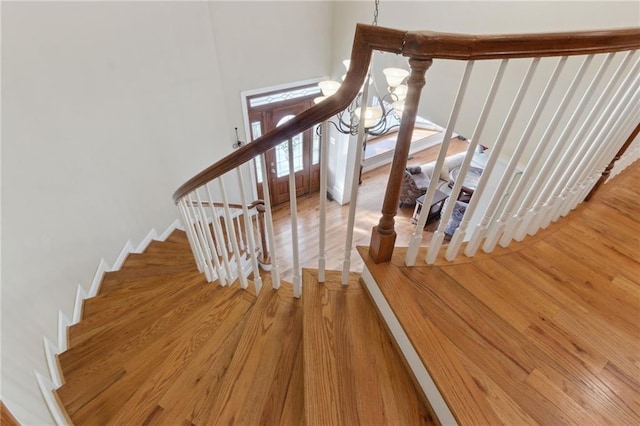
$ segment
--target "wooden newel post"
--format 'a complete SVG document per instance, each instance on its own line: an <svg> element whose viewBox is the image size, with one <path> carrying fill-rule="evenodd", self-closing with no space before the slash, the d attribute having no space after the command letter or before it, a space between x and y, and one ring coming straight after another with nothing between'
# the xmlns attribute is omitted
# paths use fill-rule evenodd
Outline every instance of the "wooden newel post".
<svg viewBox="0 0 640 426"><path fill-rule="evenodd" d="M396 238L396 233L394 227L394 218L397 212L402 181L407 162L422 89L425 84L425 73L432 64L432 60L420 60L411 58L409 61L411 72L408 82L408 90L403 111L388 183L382 208L382 215L378 224L372 230L372 235L369 250L369 254L375 263L387 262L391 260Z"/></svg>
<svg viewBox="0 0 640 426"><path fill-rule="evenodd" d="M640 124L639 122L633 131L609 164L605 169L599 179L589 193L585 198L585 201L589 201L599 188L607 179L611 171L615 164L622 156L630 145L640 132Z"/></svg>

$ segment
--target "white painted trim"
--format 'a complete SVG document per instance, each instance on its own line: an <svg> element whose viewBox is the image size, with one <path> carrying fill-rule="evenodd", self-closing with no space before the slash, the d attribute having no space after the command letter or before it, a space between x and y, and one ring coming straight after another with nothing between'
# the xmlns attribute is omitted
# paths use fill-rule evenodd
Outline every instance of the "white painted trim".
<svg viewBox="0 0 640 426"><path fill-rule="evenodd" d="M65 426L69 424L64 413L63 408L59 406L57 398L53 394L55 387L53 382L41 374L35 369L34 373L43 398L57 426Z"/></svg>
<svg viewBox="0 0 640 426"><path fill-rule="evenodd" d="M414 375L442 425L457 425L457 422L425 367L416 351L387 301L384 297L375 280L368 269L365 264L362 274L362 278L371 296L378 308L403 354Z"/></svg>
<svg viewBox="0 0 640 426"><path fill-rule="evenodd" d="M83 307L83 301L88 298L88 294L81 285L78 285L74 304L74 308L72 320L72 324L77 324L81 320Z"/></svg>
<svg viewBox="0 0 640 426"><path fill-rule="evenodd" d="M110 267L103 258L100 262L97 269L93 279L87 297L93 297L97 295L99 291L101 283L103 279L105 272L113 270Z"/></svg>
<svg viewBox="0 0 640 426"><path fill-rule="evenodd" d="M119 270L129 254L133 252L134 252L135 249L131 240L128 240L116 259L113 264L111 271L115 271Z"/></svg>
<svg viewBox="0 0 640 426"><path fill-rule="evenodd" d="M135 249L133 253L142 253L153 240L158 240L159 237L154 227L150 231Z"/></svg>
<svg viewBox="0 0 640 426"><path fill-rule="evenodd" d="M59 310L58 313L58 344L59 354L67 350L68 347L67 336L68 338L67 329L71 324L71 321L63 312Z"/></svg>
<svg viewBox="0 0 640 426"><path fill-rule="evenodd" d="M52 379L54 385L56 389L62 386L63 382L62 377L56 357L59 352L58 348L46 337L43 337L45 355L50 375Z"/></svg>
<svg viewBox="0 0 640 426"><path fill-rule="evenodd" d="M178 230L181 225L180 218L176 218L167 228L162 234L158 237L160 241L165 241L177 228Z"/></svg>

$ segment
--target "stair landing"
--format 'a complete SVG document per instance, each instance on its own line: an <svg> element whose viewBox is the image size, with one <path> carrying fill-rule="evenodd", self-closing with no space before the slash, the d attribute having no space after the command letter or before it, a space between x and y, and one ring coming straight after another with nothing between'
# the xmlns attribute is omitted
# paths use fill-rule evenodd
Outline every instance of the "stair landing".
<svg viewBox="0 0 640 426"><path fill-rule="evenodd" d="M366 249L359 248L371 275L454 418L459 424L640 424L640 226L637 184L640 180L640 164L635 164L606 185L596 196L549 229L545 235L500 254L451 265L403 267L404 250L399 249L391 263L375 265L368 257Z"/></svg>

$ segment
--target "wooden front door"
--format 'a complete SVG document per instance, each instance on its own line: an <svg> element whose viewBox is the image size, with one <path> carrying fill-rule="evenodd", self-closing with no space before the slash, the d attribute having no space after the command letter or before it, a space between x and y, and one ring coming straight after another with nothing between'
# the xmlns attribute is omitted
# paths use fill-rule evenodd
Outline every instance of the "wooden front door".
<svg viewBox="0 0 640 426"><path fill-rule="evenodd" d="M291 138L291 145L293 149L296 196L304 195L319 189L319 138L314 127ZM283 124L312 105L312 99L296 99L295 102L284 102L267 105L262 108L255 108L249 111L249 116L251 123L252 139L255 139L261 135ZM267 178L272 204L275 205L289 201L290 196L289 185L289 140L284 140L275 148L268 151L265 155L267 170ZM260 167L258 164L257 174L258 178L258 197L263 198L263 185Z"/></svg>

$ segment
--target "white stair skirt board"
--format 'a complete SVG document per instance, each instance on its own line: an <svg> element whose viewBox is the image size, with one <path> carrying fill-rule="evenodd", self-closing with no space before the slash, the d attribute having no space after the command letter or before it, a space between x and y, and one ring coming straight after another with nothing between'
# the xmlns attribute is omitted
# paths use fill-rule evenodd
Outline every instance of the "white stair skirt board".
<svg viewBox="0 0 640 426"><path fill-rule="evenodd" d="M57 426L65 426L70 424L67 419L64 409L59 405L58 401L53 392L55 389L54 383L48 378L39 373L37 370L33 370L42 395L49 410Z"/></svg>
<svg viewBox="0 0 640 426"><path fill-rule="evenodd" d="M405 359L442 425L457 425L457 422L436 386L406 334L390 306L384 297L375 280L368 269L365 265L361 276L372 298L403 354Z"/></svg>
<svg viewBox="0 0 640 426"><path fill-rule="evenodd" d="M75 298L72 319L68 318L62 311L58 311L58 342L57 346L46 337L43 338L45 356L49 371L50 378L45 376L34 370L35 375L44 400L57 425L69 425L64 408L59 406L58 400L52 392L61 386L63 381L57 360L57 355L67 350L67 331L69 326L76 324L81 320L84 300L97 295L105 272L119 270L129 253L142 253L153 239L164 241L172 232L180 227L180 220L176 218L161 235L157 236L157 231L153 228L136 248L129 239L111 268L104 259L101 259L91 284L89 292L86 291L82 285L78 285Z"/></svg>
<svg viewBox="0 0 640 426"><path fill-rule="evenodd" d="M136 248L134 252L137 253L142 253L153 240L158 240L159 237L155 228L152 228L150 232L147 235L140 243Z"/></svg>
<svg viewBox="0 0 640 426"><path fill-rule="evenodd" d="M134 252L135 248L130 240L128 240L116 259L111 269L111 271L115 271L119 270L129 254L133 252Z"/></svg>
<svg viewBox="0 0 640 426"><path fill-rule="evenodd" d="M104 273L111 270L111 268L103 258L100 262L97 269L92 282L88 295L88 297L93 297L97 295L100 289L100 285L104 276Z"/></svg>
<svg viewBox="0 0 640 426"><path fill-rule="evenodd" d="M44 349L50 376L54 385L56 389L62 386L63 382L61 373L58 367L58 363L56 357L60 352L60 351L47 337L43 337Z"/></svg>
<svg viewBox="0 0 640 426"><path fill-rule="evenodd" d="M165 241L176 229L180 229L183 230L182 227L180 220L177 217L158 238L161 241Z"/></svg>
<svg viewBox="0 0 640 426"><path fill-rule="evenodd" d="M75 298L73 315L72 320L72 324L77 324L81 320L82 314L83 305L83 301L88 298L88 294L81 285L78 285Z"/></svg>

